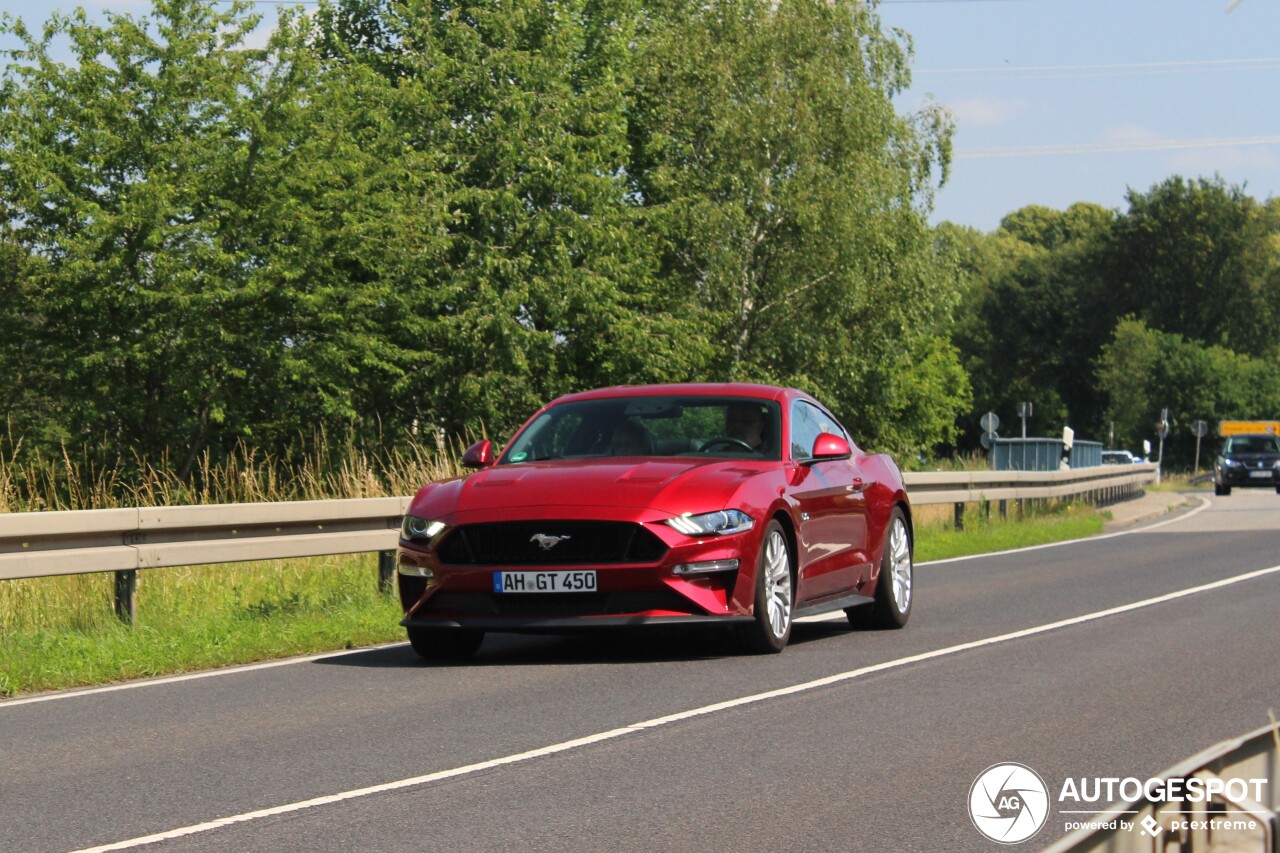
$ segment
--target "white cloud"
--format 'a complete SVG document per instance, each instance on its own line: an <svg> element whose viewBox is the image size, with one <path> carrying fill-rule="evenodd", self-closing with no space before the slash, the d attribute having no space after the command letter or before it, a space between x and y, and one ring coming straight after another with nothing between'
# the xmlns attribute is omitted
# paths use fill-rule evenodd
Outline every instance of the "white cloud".
<svg viewBox="0 0 1280 853"><path fill-rule="evenodd" d="M997 99L975 98L946 103L947 108L955 115L958 125L989 126L1005 124L1026 111L1030 105L1026 99Z"/></svg>

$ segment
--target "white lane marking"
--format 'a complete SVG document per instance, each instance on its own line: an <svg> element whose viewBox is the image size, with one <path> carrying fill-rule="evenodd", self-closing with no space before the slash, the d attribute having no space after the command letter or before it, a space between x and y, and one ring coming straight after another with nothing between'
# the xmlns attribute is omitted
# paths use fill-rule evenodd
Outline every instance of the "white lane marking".
<svg viewBox="0 0 1280 853"><path fill-rule="evenodd" d="M1078 539L1073 539L1000 551L982 553L917 563L917 566L935 565L1028 552L1076 544L1096 542L1151 531L1167 525L1183 521L1208 508L1212 502L1204 496L1194 495L1203 502L1189 511L1174 518L1132 529Z"/></svg>
<svg viewBox="0 0 1280 853"><path fill-rule="evenodd" d="M406 643L393 643L350 651L333 652L178 675L85 689L62 691L23 698L0 701L0 711L16 706L99 694L201 679L309 662L403 645ZM1202 500L1202 505L1175 518L1139 528L1082 539L1069 540L996 552L991 552L917 563L916 566L927 566L1020 553L1106 539L1143 532L1187 519L1208 507L1211 502L1203 496L1196 496ZM801 623L832 621L844 618L841 612L797 619Z"/></svg>
<svg viewBox="0 0 1280 853"><path fill-rule="evenodd" d="M495 768L517 764L646 731L686 720L810 691L880 672L1073 626L1191 596L1280 572L1279 565L1105 610L876 664L777 689L724 701L656 718L515 754L414 777L243 813L154 834L78 850L72 853L97 853L135 848L275 816L474 774Z"/></svg>

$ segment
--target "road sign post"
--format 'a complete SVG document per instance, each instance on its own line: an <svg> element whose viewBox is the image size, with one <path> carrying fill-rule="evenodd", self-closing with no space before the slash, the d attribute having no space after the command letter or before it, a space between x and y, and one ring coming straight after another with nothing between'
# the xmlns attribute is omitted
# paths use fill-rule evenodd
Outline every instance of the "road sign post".
<svg viewBox="0 0 1280 853"><path fill-rule="evenodd" d="M1033 413L1033 404L1030 402L1020 402L1017 408L1019 417L1021 418L1022 434L1024 440L1027 436L1027 420Z"/></svg>
<svg viewBox="0 0 1280 853"><path fill-rule="evenodd" d="M1157 461L1156 484L1159 485L1162 477L1163 455L1163 447L1164 441L1169 432L1169 423L1168 408L1163 408L1161 414L1160 419L1157 425L1157 433L1159 440L1159 453Z"/></svg>
<svg viewBox="0 0 1280 853"><path fill-rule="evenodd" d="M996 431L1000 424L1000 419L995 413L989 411L980 418L980 423L983 433L979 441L985 449L992 450L998 435ZM994 454L992 463L994 466Z"/></svg>
<svg viewBox="0 0 1280 853"><path fill-rule="evenodd" d="M1200 465L1199 463L1202 438L1208 433L1208 425L1206 421L1200 420L1195 420L1192 425L1192 431L1196 438L1195 473L1197 476L1200 472Z"/></svg>

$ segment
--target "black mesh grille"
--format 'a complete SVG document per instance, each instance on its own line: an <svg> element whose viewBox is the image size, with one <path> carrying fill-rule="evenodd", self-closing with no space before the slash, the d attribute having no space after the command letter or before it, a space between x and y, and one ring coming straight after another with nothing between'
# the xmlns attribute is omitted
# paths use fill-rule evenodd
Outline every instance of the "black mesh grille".
<svg viewBox="0 0 1280 853"><path fill-rule="evenodd" d="M657 562L666 553L666 546L658 537L638 524L625 522L563 521L507 522L461 526L450 533L437 549L438 557L443 564L516 565L624 564Z"/></svg>

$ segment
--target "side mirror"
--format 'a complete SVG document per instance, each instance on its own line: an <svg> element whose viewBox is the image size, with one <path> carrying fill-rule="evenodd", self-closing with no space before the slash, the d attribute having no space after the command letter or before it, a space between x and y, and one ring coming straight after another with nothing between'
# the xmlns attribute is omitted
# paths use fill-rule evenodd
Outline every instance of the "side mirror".
<svg viewBox="0 0 1280 853"><path fill-rule="evenodd" d="M462 466L469 468L484 468L493 465L495 461L492 443L489 439L485 439L470 446L464 453L462 460Z"/></svg>
<svg viewBox="0 0 1280 853"><path fill-rule="evenodd" d="M847 440L839 436L829 433L822 433L815 440L812 451L810 462L849 458L852 454L851 446Z"/></svg>

